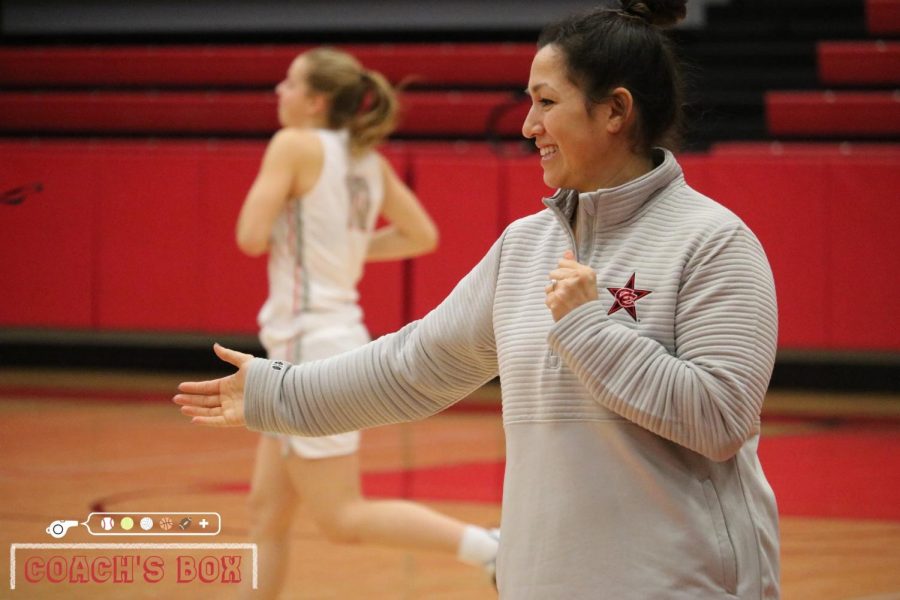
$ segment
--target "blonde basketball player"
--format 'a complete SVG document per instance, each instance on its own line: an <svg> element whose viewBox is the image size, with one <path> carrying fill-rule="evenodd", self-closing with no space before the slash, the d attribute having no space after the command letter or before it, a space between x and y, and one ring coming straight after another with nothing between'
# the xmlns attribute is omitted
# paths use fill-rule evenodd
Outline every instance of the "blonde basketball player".
<svg viewBox="0 0 900 600"><path fill-rule="evenodd" d="M244 253L255 256L268 252L269 296L259 314L261 341L270 358L296 362L320 359L361 346L370 339L362 321L356 287L366 261L401 259L433 251L438 240L437 227L385 159L372 148L393 130L397 104L393 89L381 74L363 69L353 57L336 49L318 48L298 56L277 88L280 129L270 141L258 175L247 196L237 223L237 243ZM298 503L303 501L326 538L339 543L363 543L452 553L465 563L483 565L490 574L498 545L495 532L462 523L419 504L398 500L365 500L360 491L359 432L316 438L265 435L260 439L250 494L253 540L259 545L260 569L259 589L252 598L276 597L282 586L287 565L291 521ZM374 228L379 213L388 225Z"/></svg>

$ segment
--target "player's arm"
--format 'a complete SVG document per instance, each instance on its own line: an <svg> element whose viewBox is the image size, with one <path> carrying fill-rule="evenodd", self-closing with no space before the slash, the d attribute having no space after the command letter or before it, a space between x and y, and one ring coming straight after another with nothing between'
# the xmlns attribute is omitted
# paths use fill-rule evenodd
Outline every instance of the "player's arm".
<svg viewBox="0 0 900 600"><path fill-rule="evenodd" d="M284 205L291 197L304 194L319 176L323 161L323 151L320 140L314 132L296 129L282 129L273 137L268 146L259 172L245 199L237 222L236 233L238 247L247 255L257 256L268 251L273 224Z"/></svg>
<svg viewBox="0 0 900 600"><path fill-rule="evenodd" d="M385 157L380 157L384 186L384 196L381 215L389 223L375 231L369 245L367 256L367 261L377 261L394 260L417 256L434 250L438 242L438 229L414 194L400 179Z"/></svg>

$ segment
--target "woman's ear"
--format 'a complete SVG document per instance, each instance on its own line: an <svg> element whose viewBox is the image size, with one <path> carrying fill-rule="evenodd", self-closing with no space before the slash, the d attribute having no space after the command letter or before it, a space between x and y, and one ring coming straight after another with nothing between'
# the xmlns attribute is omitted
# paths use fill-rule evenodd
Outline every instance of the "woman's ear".
<svg viewBox="0 0 900 600"><path fill-rule="evenodd" d="M634 102L632 94L626 88L620 87L616 87L610 94L608 98L610 109L609 118L606 126L609 133L620 133L631 120L632 115L634 111Z"/></svg>
<svg viewBox="0 0 900 600"><path fill-rule="evenodd" d="M325 93L310 93L307 98L310 113L314 115L326 115L329 108L329 100Z"/></svg>

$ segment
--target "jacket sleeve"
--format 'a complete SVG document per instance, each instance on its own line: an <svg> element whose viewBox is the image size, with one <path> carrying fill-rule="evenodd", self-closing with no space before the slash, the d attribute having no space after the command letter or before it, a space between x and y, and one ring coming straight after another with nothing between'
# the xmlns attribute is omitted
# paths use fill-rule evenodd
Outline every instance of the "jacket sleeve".
<svg viewBox="0 0 900 600"><path fill-rule="evenodd" d="M600 301L588 302L569 313L552 327L548 341L595 399L605 407L648 430L719 462L731 458L746 440L758 432L760 411L773 367L777 340L777 313L773 278L763 250L754 235L739 221L720 228L703 243L684 269L674 317L675 349L671 354L662 344L610 319Z"/></svg>
<svg viewBox="0 0 900 600"><path fill-rule="evenodd" d="M295 365L278 361L253 359L245 385L245 418L249 429L313 436L326 435L424 418L445 408L467 395L497 375L498 369L492 316L502 237L441 304L422 319L357 349L328 359Z"/></svg>

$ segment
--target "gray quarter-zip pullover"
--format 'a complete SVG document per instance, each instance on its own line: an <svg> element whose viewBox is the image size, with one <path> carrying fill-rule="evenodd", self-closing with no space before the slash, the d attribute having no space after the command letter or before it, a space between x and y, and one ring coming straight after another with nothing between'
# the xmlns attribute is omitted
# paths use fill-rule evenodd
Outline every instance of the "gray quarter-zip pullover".
<svg viewBox="0 0 900 600"><path fill-rule="evenodd" d="M545 201L548 209L512 223L483 259L431 313L399 331L340 357L296 366L259 359L252 361L245 390L246 423L253 429L310 435L321 435L423 418L442 410L500 374L507 448L498 575L501 598L512 600L778 598L778 532L775 500L758 461L759 415L775 356L777 319L774 285L766 257L754 234L732 212L687 186L675 158L666 150L656 150L657 166L649 173L619 187L581 194L564 189ZM555 323L544 303L547 276L567 249L575 248L578 261L596 270L599 299L582 305ZM575 210L578 235L569 227Z"/></svg>

